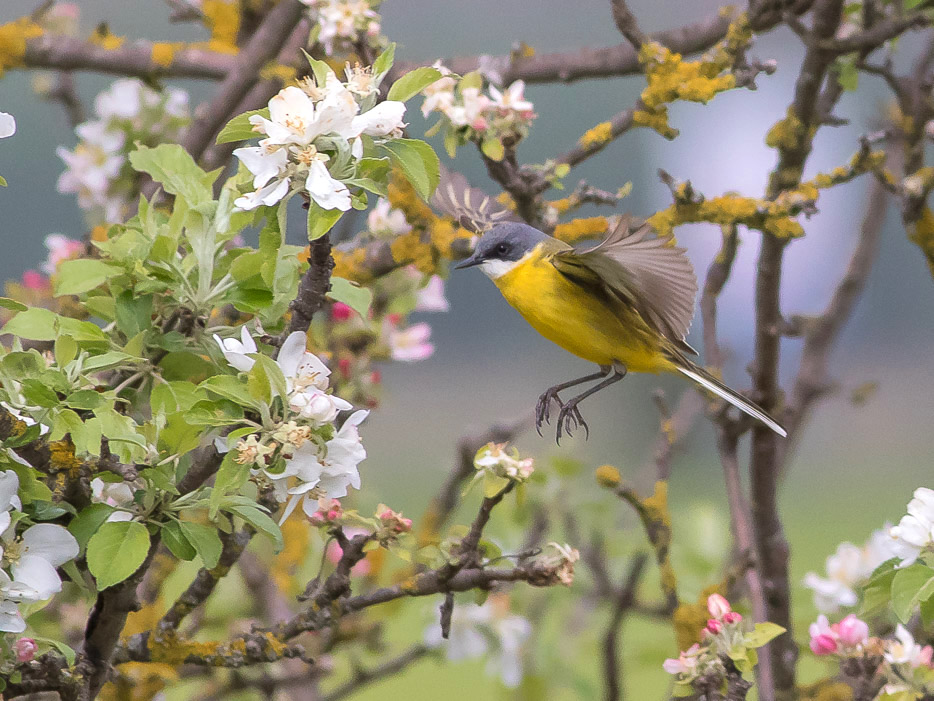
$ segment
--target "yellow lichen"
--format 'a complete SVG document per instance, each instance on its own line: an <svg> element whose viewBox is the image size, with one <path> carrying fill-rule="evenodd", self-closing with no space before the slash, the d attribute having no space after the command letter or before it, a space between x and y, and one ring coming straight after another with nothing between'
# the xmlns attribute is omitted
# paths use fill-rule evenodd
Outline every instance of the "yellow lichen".
<svg viewBox="0 0 934 701"><path fill-rule="evenodd" d="M606 233L609 223L606 217L597 216L599 217L579 218L566 222L557 225L553 233L554 237L559 239L568 243L575 243L579 241L600 236Z"/></svg>
<svg viewBox="0 0 934 701"><path fill-rule="evenodd" d="M224 53L234 53L238 52L237 39L240 28L241 17L238 3L233 0L204 0L201 6L206 25L212 34L209 46L212 50Z"/></svg>
<svg viewBox="0 0 934 701"><path fill-rule="evenodd" d="M301 585L295 575L309 551L311 528L309 523L300 510L296 510L285 522L282 526L282 531L284 547L272 560L270 568L270 575L279 592L288 597L292 598L301 593Z"/></svg>
<svg viewBox="0 0 934 701"><path fill-rule="evenodd" d="M365 269L364 265L366 260L366 251L364 247L360 247L349 250L334 249L332 253L335 264L333 271L333 276L344 278L361 284L369 281L373 278ZM304 261L309 257L306 251Z"/></svg>
<svg viewBox="0 0 934 701"><path fill-rule="evenodd" d="M798 694L797 698L801 701L852 701L854 697L854 693L853 688L844 682L833 679L826 679L811 684L802 686L797 689Z"/></svg>
<svg viewBox="0 0 934 701"><path fill-rule="evenodd" d="M114 35L106 24L101 24L95 30L89 38L89 42L106 50L112 51L120 48L125 41L125 38Z"/></svg>
<svg viewBox="0 0 934 701"><path fill-rule="evenodd" d="M909 239L914 243L919 246L924 254L930 269L932 276L934 276L934 214L929 207L924 206L918 220L913 226L909 235Z"/></svg>
<svg viewBox="0 0 934 701"><path fill-rule="evenodd" d="M809 130L795 113L793 107L789 107L785 118L777 122L768 130L765 141L766 145L771 148L788 150L796 148L809 133L813 135L813 128Z"/></svg>
<svg viewBox="0 0 934 701"><path fill-rule="evenodd" d="M274 62L270 62L263 67L259 73L260 77L264 80L277 80L280 84L284 85L290 82L296 78L297 72L294 67Z"/></svg>
<svg viewBox="0 0 934 701"><path fill-rule="evenodd" d="M54 441L49 443L50 456L49 465L53 471L65 473L72 478L77 478L80 474L82 463L76 456L74 445L68 437L62 440Z"/></svg>
<svg viewBox="0 0 934 701"><path fill-rule="evenodd" d="M26 49L27 40L41 36L43 32L42 28L26 16L11 22L0 25L0 77L2 77L6 69L23 65Z"/></svg>
<svg viewBox="0 0 934 701"><path fill-rule="evenodd" d="M622 479L618 469L609 465L601 465L595 472L595 478L598 484L607 488L615 488L621 483Z"/></svg>
<svg viewBox="0 0 934 701"><path fill-rule="evenodd" d="M178 670L174 666L162 663L150 663L130 662L119 666L118 674L114 680L103 687L100 697L103 701L150 701L165 688L167 684L179 680Z"/></svg>
<svg viewBox="0 0 934 701"><path fill-rule="evenodd" d="M152 45L151 54L152 62L159 66L168 67L173 63L175 53L184 45L180 43L161 42L157 42Z"/></svg>
<svg viewBox="0 0 934 701"><path fill-rule="evenodd" d="M599 124L588 130L580 137L579 142L580 147L586 149L603 146L612 139L612 124L608 121Z"/></svg>
<svg viewBox="0 0 934 701"><path fill-rule="evenodd" d="M639 52L639 61L643 66L647 82L641 96L641 108L633 114L635 124L653 129L668 139L674 138L678 132L669 125L666 105L678 100L707 103L718 94L736 87L736 80L732 73L737 58L750 41L751 31L744 14L731 23L725 38L698 61L684 61L681 55L656 42L649 41L643 44Z"/></svg>

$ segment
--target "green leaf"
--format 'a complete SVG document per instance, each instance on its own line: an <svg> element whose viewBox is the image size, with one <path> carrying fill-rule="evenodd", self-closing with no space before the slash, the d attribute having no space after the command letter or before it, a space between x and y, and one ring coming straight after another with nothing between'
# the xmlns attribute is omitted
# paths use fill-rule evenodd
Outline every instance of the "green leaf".
<svg viewBox="0 0 934 701"><path fill-rule="evenodd" d="M279 552L283 546L283 538L280 528L272 518L255 506L236 505L226 507L227 511L234 513L242 518L257 530L263 533L272 539L275 547L275 552Z"/></svg>
<svg viewBox="0 0 934 701"><path fill-rule="evenodd" d="M391 68L393 64L396 45L395 43L390 43L382 53L377 58L373 64L373 74L378 77L388 72Z"/></svg>
<svg viewBox="0 0 934 701"><path fill-rule="evenodd" d="M161 184L166 191L184 198L191 207L213 200L212 185L219 172L206 173L195 163L190 154L179 144L161 144L154 148L142 146L129 154L130 163L135 170L146 173L156 182Z"/></svg>
<svg viewBox="0 0 934 701"><path fill-rule="evenodd" d="M225 455L216 476L210 499L209 518L214 519L227 494L239 492L249 477L249 466L240 464L234 459L236 454L235 450L230 450ZM248 428L233 432L245 435L253 430Z"/></svg>
<svg viewBox="0 0 934 701"><path fill-rule="evenodd" d="M316 85L322 87L325 85L328 74L333 72L326 62L321 60L315 59L302 48L302 52L305 56L312 70L315 80Z"/></svg>
<svg viewBox="0 0 934 701"><path fill-rule="evenodd" d="M77 357L78 346L74 339L69 336L61 335L55 340L54 347L54 356L59 367L64 367Z"/></svg>
<svg viewBox="0 0 934 701"><path fill-rule="evenodd" d="M442 78L441 72L434 68L428 67L419 67L407 73L394 82L388 92L387 100L404 102L414 96L433 83Z"/></svg>
<svg viewBox="0 0 934 701"><path fill-rule="evenodd" d="M148 330L152 325L153 295L136 295L128 289L115 298L115 318L118 328L128 339L132 339L142 332Z"/></svg>
<svg viewBox="0 0 934 701"><path fill-rule="evenodd" d="M755 625L754 630L748 633L744 636L743 643L745 646L755 648L761 647L787 631L782 626L769 622L760 622Z"/></svg>
<svg viewBox="0 0 934 701"><path fill-rule="evenodd" d="M505 155L505 150L502 142L499 138L489 137L483 140L481 144L481 150L484 155L496 162L502 161Z"/></svg>
<svg viewBox="0 0 934 701"><path fill-rule="evenodd" d="M269 357L261 353L249 354L255 360L254 369L257 367L262 367L270 387L272 396L278 396L284 398L288 395L286 380L281 368L276 362Z"/></svg>
<svg viewBox="0 0 934 701"><path fill-rule="evenodd" d="M198 386L236 403L242 406L252 407L257 408L260 403L251 394L246 384L232 376L219 375L207 379Z"/></svg>
<svg viewBox="0 0 934 701"><path fill-rule="evenodd" d="M437 156L431 146L424 141L412 139L395 139L379 146L387 152L393 164L400 169L422 199L428 201L438 184L440 177L440 163Z"/></svg>
<svg viewBox="0 0 934 701"><path fill-rule="evenodd" d="M14 311L24 311L28 309L27 305L21 303L17 301L7 297L0 297L0 308L3 308Z"/></svg>
<svg viewBox="0 0 934 701"><path fill-rule="evenodd" d="M102 503L94 503L81 510L69 524L68 529L76 539L81 550L83 552L91 538L107 520L114 511L112 506Z"/></svg>
<svg viewBox="0 0 934 701"><path fill-rule="evenodd" d="M258 133L253 130L253 125L249 122L250 116L259 115L267 119L271 118L268 107L260 109L249 111L239 115L230 120L223 128L218 135L215 143L220 144L243 141L257 137Z"/></svg>
<svg viewBox="0 0 934 701"><path fill-rule="evenodd" d="M366 320L367 314L373 297L373 293L370 289L363 287L343 278L337 277L331 277L331 288L327 296L334 301L344 303Z"/></svg>
<svg viewBox="0 0 934 701"><path fill-rule="evenodd" d="M96 409L104 404L106 400L101 394L93 390L78 390L68 395L65 400L65 403L72 408L87 410L91 410Z"/></svg>
<svg viewBox="0 0 934 701"><path fill-rule="evenodd" d="M315 202L311 201L308 211L307 222L307 231L309 241L313 241L323 236L330 231L344 213L339 209L325 209L321 207Z"/></svg>
<svg viewBox="0 0 934 701"><path fill-rule="evenodd" d="M18 492L24 503L30 504L36 501L51 501L53 497L51 491L47 485L39 479L39 472L35 469L12 460L0 465L0 469L13 471L17 474L19 481L19 488Z"/></svg>
<svg viewBox="0 0 934 701"><path fill-rule="evenodd" d="M851 92L858 89L859 73L854 61L841 59L836 62L836 70L837 80L840 86L846 91Z"/></svg>
<svg viewBox="0 0 934 701"><path fill-rule="evenodd" d="M165 544L172 553L181 560L189 561L195 558L197 553L195 549L184 535L178 522L174 521L169 521L161 528L162 539Z"/></svg>
<svg viewBox="0 0 934 701"><path fill-rule="evenodd" d="M7 180L2 176L0 176L0 187L6 187L8 183L7 184Z"/></svg>
<svg viewBox="0 0 934 701"><path fill-rule="evenodd" d="M87 562L89 570L95 578L99 591L123 581L136 572L146 559L150 545L149 533L143 524L132 521L104 523L90 539L87 545Z"/></svg>
<svg viewBox="0 0 934 701"><path fill-rule="evenodd" d="M36 642L46 644L58 650L65 659L69 666L74 666L76 659L76 651L63 642L47 638L35 636L34 639Z"/></svg>
<svg viewBox="0 0 934 701"><path fill-rule="evenodd" d="M78 295L96 288L111 278L124 272L121 267L96 259L85 258L64 261L59 264L55 277L55 296L72 295Z"/></svg>
<svg viewBox="0 0 934 701"><path fill-rule="evenodd" d="M907 623L919 601L919 596L922 589L929 585L934 575L934 570L924 565L918 563L897 571L891 585L891 602L894 613L903 623Z"/></svg>
<svg viewBox="0 0 934 701"><path fill-rule="evenodd" d="M182 520L179 524L184 536L197 552L207 569L211 569L217 566L222 550L222 544L216 528Z"/></svg>
<svg viewBox="0 0 934 701"><path fill-rule="evenodd" d="M26 379L21 382L23 395L29 404L33 404L41 407L48 408L57 406L60 402L57 393L37 379Z"/></svg>
<svg viewBox="0 0 934 701"><path fill-rule="evenodd" d="M32 307L20 312L6 323L0 333L5 334L11 334L28 340L47 341L54 341L57 335L58 315L48 309L37 307Z"/></svg>

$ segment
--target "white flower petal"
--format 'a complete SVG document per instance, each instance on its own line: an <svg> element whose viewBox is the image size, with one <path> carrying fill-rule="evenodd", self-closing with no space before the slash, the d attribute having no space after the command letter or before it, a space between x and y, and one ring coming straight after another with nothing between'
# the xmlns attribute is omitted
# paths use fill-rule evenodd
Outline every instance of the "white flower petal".
<svg viewBox="0 0 934 701"><path fill-rule="evenodd" d="M22 550L23 554L40 557L46 560L54 566L59 566L76 557L79 552L79 546L73 535L64 527L53 524L40 523L32 526L25 531L22 536Z"/></svg>
<svg viewBox="0 0 934 701"><path fill-rule="evenodd" d="M345 184L338 180L332 178L324 162L315 159L310 165L306 183L306 189L313 200L321 207L328 210L337 209L345 212L351 208L351 198L349 190Z"/></svg>
<svg viewBox="0 0 934 701"><path fill-rule="evenodd" d="M62 590L61 581L54 566L47 560L42 557L34 555L21 555L19 559L13 564L11 569L15 582L22 584L36 591L40 600L45 600Z"/></svg>
<svg viewBox="0 0 934 701"><path fill-rule="evenodd" d="M10 113L0 112L0 138L6 138L15 134L16 126L15 118Z"/></svg>

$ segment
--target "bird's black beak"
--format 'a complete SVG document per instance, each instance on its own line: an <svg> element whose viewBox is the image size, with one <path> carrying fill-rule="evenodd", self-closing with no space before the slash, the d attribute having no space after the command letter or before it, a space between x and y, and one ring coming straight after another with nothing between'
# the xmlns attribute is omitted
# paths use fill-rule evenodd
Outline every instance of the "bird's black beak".
<svg viewBox="0 0 934 701"><path fill-rule="evenodd" d="M455 266L454 265L455 269L463 269L471 267L478 265L484 261L475 251L475 253L460 263Z"/></svg>

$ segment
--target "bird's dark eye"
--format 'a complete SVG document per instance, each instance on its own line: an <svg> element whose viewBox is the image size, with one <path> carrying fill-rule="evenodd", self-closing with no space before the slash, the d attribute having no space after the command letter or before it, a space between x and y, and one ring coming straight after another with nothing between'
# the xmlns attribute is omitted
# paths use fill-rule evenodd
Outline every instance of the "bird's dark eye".
<svg viewBox="0 0 934 701"><path fill-rule="evenodd" d="M509 245L505 243L501 243L496 246L495 250L497 254L502 255L506 255L509 251Z"/></svg>

